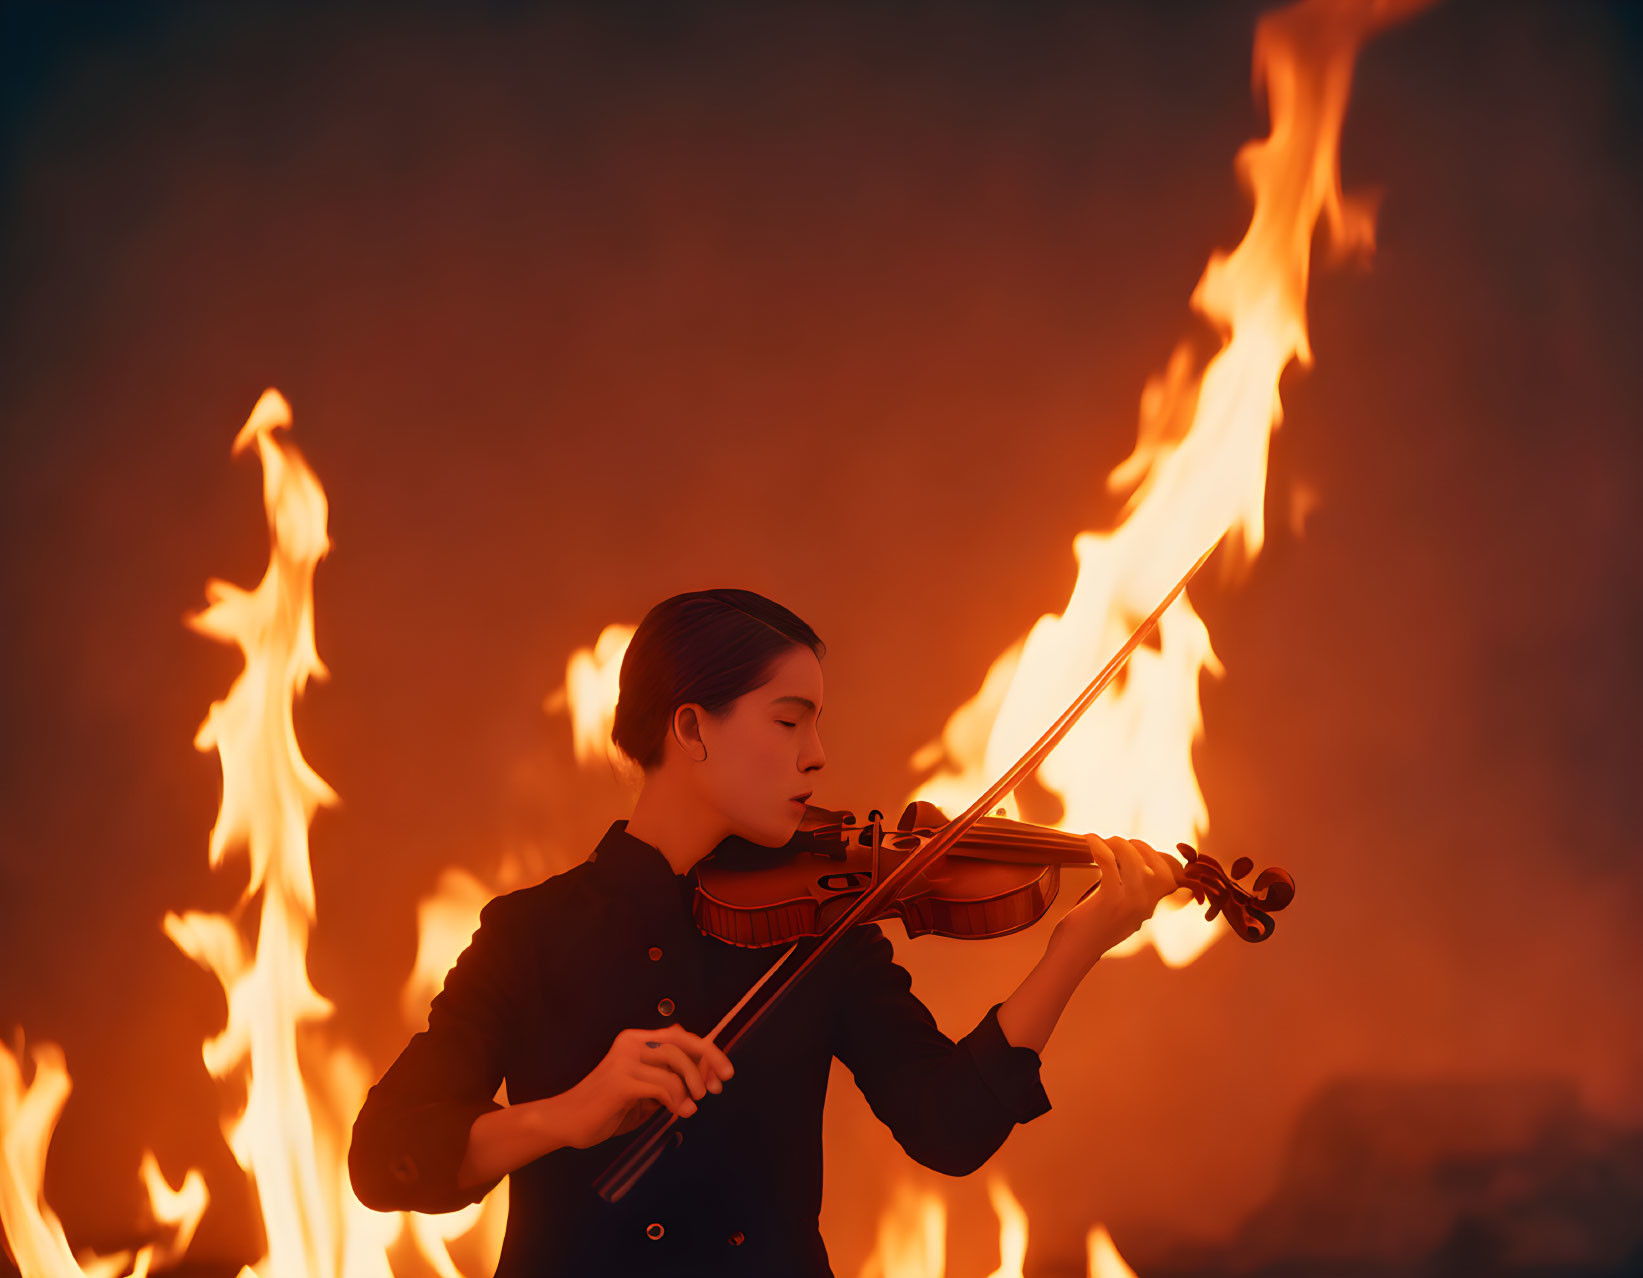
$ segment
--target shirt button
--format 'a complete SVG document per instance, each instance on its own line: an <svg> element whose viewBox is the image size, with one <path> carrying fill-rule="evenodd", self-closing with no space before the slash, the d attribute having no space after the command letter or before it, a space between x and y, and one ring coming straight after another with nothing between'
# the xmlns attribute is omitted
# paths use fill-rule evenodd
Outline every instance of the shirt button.
<svg viewBox="0 0 1643 1278"><path fill-rule="evenodd" d="M648 956L651 961L660 961L663 956L663 952L661 948L653 946L648 949Z"/></svg>
<svg viewBox="0 0 1643 1278"><path fill-rule="evenodd" d="M664 1233L664 1228L662 1224L654 1222L647 1226L646 1231L647 1236L653 1240L660 1239Z"/></svg>
<svg viewBox="0 0 1643 1278"><path fill-rule="evenodd" d="M728 1242L733 1246L740 1246L745 1240L745 1236L743 1232L739 1231L735 1231L729 1237Z"/></svg>
<svg viewBox="0 0 1643 1278"><path fill-rule="evenodd" d="M657 1010L659 1014L665 1017L672 1016L675 1010L675 1002L669 998L663 997L657 1005Z"/></svg>

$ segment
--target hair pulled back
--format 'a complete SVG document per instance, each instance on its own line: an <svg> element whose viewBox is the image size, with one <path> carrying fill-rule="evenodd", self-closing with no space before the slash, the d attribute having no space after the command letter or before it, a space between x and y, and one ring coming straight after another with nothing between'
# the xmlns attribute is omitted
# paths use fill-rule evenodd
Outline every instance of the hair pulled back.
<svg viewBox="0 0 1643 1278"><path fill-rule="evenodd" d="M767 682L778 659L793 647L808 646L820 659L826 647L809 625L779 604L750 590L723 588L677 594L655 605L642 619L630 641L621 664L611 741L646 772L661 764L674 711L682 704L696 703L715 715L743 694Z"/></svg>

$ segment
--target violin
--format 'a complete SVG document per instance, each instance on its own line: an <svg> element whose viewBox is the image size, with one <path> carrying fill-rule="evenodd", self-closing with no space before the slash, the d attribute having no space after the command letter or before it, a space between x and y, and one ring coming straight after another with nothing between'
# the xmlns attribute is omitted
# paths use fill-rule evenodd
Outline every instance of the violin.
<svg viewBox="0 0 1643 1278"><path fill-rule="evenodd" d="M872 889L948 824L947 816L933 804L917 800L904 809L893 831L884 830L882 812L871 810L867 823L857 824L853 812L808 804L795 836L777 850L731 836L698 864L693 916L701 932L744 948L773 946L827 933ZM898 918L910 937L931 934L964 939L989 939L1022 930L1043 918L1059 892L1061 866L1095 864L1088 842L1079 835L1003 817L1002 809L971 824L949 850L909 877L896 893L852 924ZM1266 940L1274 930L1272 915L1294 900L1293 876L1277 866L1262 870L1249 889L1237 883L1254 868L1248 856L1235 859L1229 871L1185 842L1176 844L1187 863L1182 876L1195 901L1208 905L1207 919L1223 914L1237 936L1252 943Z"/></svg>
<svg viewBox="0 0 1643 1278"><path fill-rule="evenodd" d="M895 829L886 832L879 809L858 825L852 812L808 805L793 838L776 850L731 835L698 864L692 916L701 931L737 946L789 948L706 1037L721 1042L727 1054L815 964L841 934L857 924L897 918L911 936L932 934L982 940L1021 931L1043 917L1058 893L1061 866L1095 864L1088 841L1076 834L972 810L951 821L934 804L915 800L904 809ZM1176 846L1188 862L1180 876L1196 901L1209 904L1207 919L1222 913L1240 938L1257 943L1273 935L1272 915L1290 904L1296 892L1292 875L1276 866L1262 870L1249 890L1238 884L1254 867L1249 857L1236 858L1229 873L1214 859L1180 842ZM627 1149L595 1182L597 1192L608 1202L618 1202L666 1149L683 1141L676 1115L663 1108L643 1124ZM802 948L801 958L746 1016L743 1010Z"/></svg>

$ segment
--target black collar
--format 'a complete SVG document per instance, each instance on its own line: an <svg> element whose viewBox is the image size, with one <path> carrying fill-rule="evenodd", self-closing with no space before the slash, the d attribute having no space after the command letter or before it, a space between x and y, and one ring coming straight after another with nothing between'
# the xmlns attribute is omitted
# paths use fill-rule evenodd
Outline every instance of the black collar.
<svg viewBox="0 0 1643 1278"><path fill-rule="evenodd" d="M697 880L696 871L681 875L674 872L671 864L657 847L626 832L626 819L614 821L589 858L595 866L595 874L606 891L638 908L649 919L665 918L681 911L689 919Z"/></svg>

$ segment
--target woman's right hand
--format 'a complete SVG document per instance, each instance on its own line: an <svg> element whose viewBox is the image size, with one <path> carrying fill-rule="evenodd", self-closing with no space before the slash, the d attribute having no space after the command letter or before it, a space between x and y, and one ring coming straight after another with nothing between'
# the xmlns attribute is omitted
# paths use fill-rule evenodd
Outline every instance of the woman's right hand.
<svg viewBox="0 0 1643 1278"><path fill-rule="evenodd" d="M602 1062L565 1094L566 1144L585 1149L636 1127L663 1105L682 1118L696 1113L696 1102L709 1090L719 1092L735 1070L720 1047L674 1024L660 1029L629 1029L619 1032Z"/></svg>

